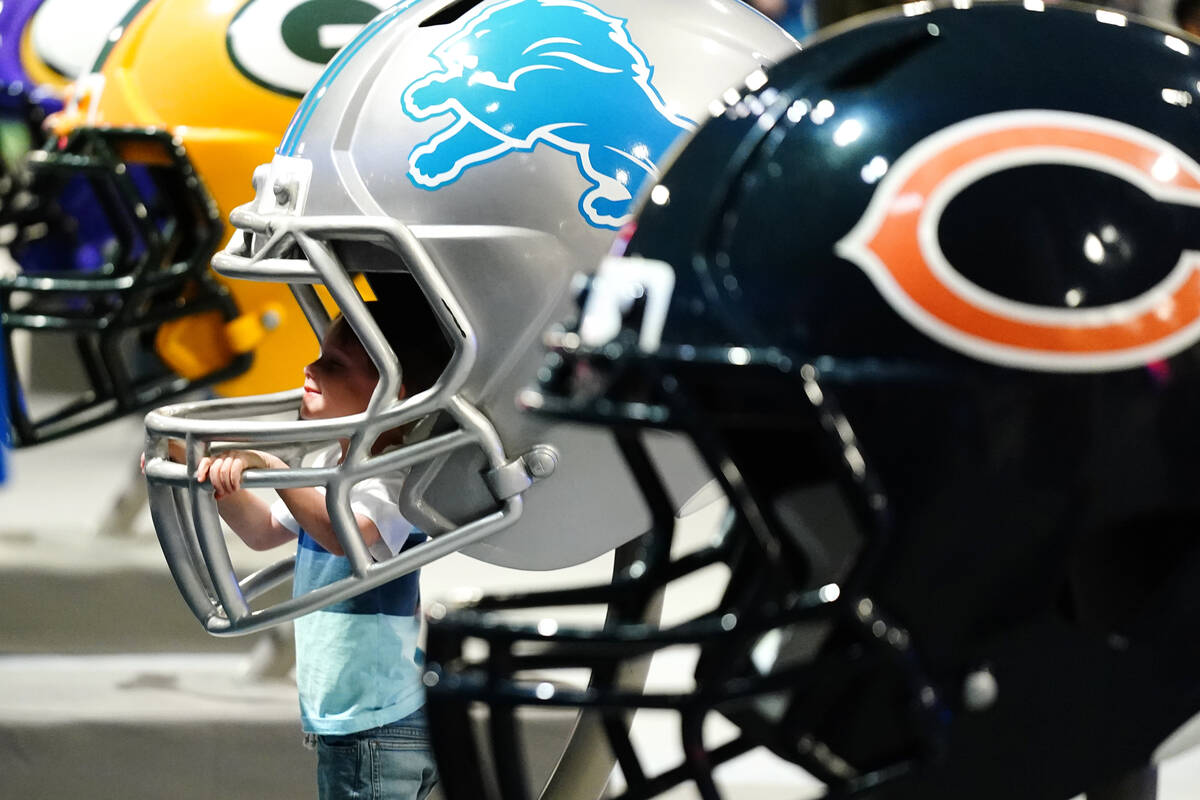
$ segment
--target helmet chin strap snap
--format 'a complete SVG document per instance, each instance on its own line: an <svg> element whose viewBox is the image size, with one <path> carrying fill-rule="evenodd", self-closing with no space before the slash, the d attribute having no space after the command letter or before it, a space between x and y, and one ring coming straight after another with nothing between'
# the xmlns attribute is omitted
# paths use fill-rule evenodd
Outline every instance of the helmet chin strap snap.
<svg viewBox="0 0 1200 800"><path fill-rule="evenodd" d="M506 500L522 493L535 483L552 475L557 467L559 459L559 455L555 448L546 444L539 444L518 458L485 473L485 481L497 500Z"/></svg>

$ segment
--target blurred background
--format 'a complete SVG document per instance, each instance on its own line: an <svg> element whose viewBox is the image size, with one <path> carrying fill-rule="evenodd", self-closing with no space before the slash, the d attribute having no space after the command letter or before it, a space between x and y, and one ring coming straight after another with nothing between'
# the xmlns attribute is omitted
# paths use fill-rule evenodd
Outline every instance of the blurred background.
<svg viewBox="0 0 1200 800"><path fill-rule="evenodd" d="M138 462L144 432L137 415L53 442L6 454L7 481L0 489L0 798L213 798L272 800L314 798L314 755L302 747L288 627L246 637L219 639L207 635L185 607L163 561L145 502ZM546 588L608 578L611 555L568 570L534 573L503 569L455 554L422 570L423 603L451 602L481 588L489 591ZM81 376L62 367L71 361L67 343L17 335L13 340L15 360L31 409L51 408L84 388ZM718 769L718 779L733 797L765 799L818 797L822 787L798 769L756 750ZM751 0L799 39L840 18L881 5L873 0ZM1161 750L1160 797L1166 800L1200 798L1200 754L1170 742ZM651 771L672 766L679 758L676 721L668 715L639 713L633 733ZM721 583L701 576L667 592L664 617L680 616L715 602ZM678 524L684 547L712 538L724 507L718 501ZM671 651L653 662L649 683L677 687L687 673L689 653ZM1192 5L1150 0L1110 4L1164 20L1191 13ZM562 722L549 720L536 730L529 749L535 765L545 770L544 744L562 736ZM229 536L237 569L248 570L274 562L280 553L252 553ZM17 269L0 249L0 273ZM669 796L677 800L695 796L684 786ZM722 736L718 721L711 736Z"/></svg>

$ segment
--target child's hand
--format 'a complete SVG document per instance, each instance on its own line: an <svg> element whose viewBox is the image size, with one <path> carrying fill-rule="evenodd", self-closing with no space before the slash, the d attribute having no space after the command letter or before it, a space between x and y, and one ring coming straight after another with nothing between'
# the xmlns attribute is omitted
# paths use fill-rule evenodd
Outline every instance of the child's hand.
<svg viewBox="0 0 1200 800"><path fill-rule="evenodd" d="M199 461L196 474L197 481L203 482L207 479L213 485L215 498L219 500L240 490L243 472L248 469L282 468L286 466L278 459L264 452L251 450L235 450L225 452L215 456L205 456Z"/></svg>
<svg viewBox="0 0 1200 800"><path fill-rule="evenodd" d="M168 439L168 459L178 463L182 463L186 461L186 455L183 442L176 439ZM143 452L140 457L140 468L143 475L145 474L145 453Z"/></svg>

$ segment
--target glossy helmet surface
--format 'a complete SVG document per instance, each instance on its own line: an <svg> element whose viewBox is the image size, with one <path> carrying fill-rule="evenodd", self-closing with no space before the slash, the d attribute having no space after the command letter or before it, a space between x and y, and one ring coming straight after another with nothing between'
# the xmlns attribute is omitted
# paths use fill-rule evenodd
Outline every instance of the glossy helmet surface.
<svg viewBox="0 0 1200 800"><path fill-rule="evenodd" d="M31 153L32 190L42 204L61 207L68 218L56 243L57 260L19 243L10 248L22 272L0 283L0 295L6 328L74 338L86 391L52 412L36 413L25 407L19 385L13 387L13 426L19 444L58 437L209 385L225 396L281 390L317 351L307 325L286 288L217 278L208 269L209 261L227 234L224 221L232 208L254 196L248 176L272 152L305 91L340 45L386 5L382 2L240 0L228 4L196 0L143 0L133 5L96 60L91 72L78 80L67 107L48 121L54 137L45 149Z"/></svg>
<svg viewBox="0 0 1200 800"><path fill-rule="evenodd" d="M58 78L28 46L31 21L42 0L24 0L0 6L0 111L3 127L0 142L0 210L8 208L17 189L13 174L15 166L37 135L41 120L50 112L62 106L52 86L45 86L46 81ZM37 79L30 73L41 70Z"/></svg>
<svg viewBox="0 0 1200 800"><path fill-rule="evenodd" d="M98 53L108 34L137 0L17 0L0 5L0 227L6 228L3 241L6 245L46 239L59 221L54 210L43 207L30 195L22 160L31 147L40 146L45 137L40 128L46 116L59 110L69 83L89 67L88 57ZM45 248L33 247L26 257L34 262L50 253Z"/></svg>
<svg viewBox="0 0 1200 800"><path fill-rule="evenodd" d="M436 748L456 765L442 780L448 798L488 796L487 785L520 786L509 776L481 780L464 718L472 703L489 704L501 738L523 706L579 706L619 719L635 708L678 711L683 761L654 774L616 726L612 744L632 797L649 797L691 781L705 798L721 796L714 768L753 750L800 766L839 798L1069 798L1141 766L1200 708L1200 539L1200 272L1200 140L1194 135L1200 45L1175 31L1088 6L954 3L954 7L917 4L829 32L739 94L692 138L649 193L624 252L595 271L578 321L558 334L545 379L524 402L556 417L605 423L626 446L649 498L662 496L655 472L636 457L642 427L687 431L723 483L734 518L717 544L672 559L669 523L647 547L647 559L610 590L627 597L648 594L707 565L724 564L729 578L721 597L671 626L613 625L601 630L509 624L502 614L561 601L604 602L606 593L488 599L431 623L427 647L428 710ZM675 646L698 657L685 689L631 693L601 679L582 691L529 671L589 667L600 676ZM714 742L704 723L722 719L733 730Z"/></svg>
<svg viewBox="0 0 1200 800"><path fill-rule="evenodd" d="M399 5L374 21L333 63L304 100L273 161L257 173L258 198L232 215L242 233L213 261L216 269L229 277L292 282L318 331L328 322L306 285L325 285L383 376L366 413L334 420L273 423L249 418L271 412L295 414L300 392L278 398L168 408L148 416L149 454L161 456L166 438L190 436L196 450L187 467L153 458L147 465L155 523L177 581L195 612L212 632L241 632L281 621L367 589L457 549L492 563L542 570L586 561L645 531L650 516L606 435L519 415L513 399L541 362L541 330L569 307L569 277L607 251L637 192L675 141L692 130L720 91L798 47L782 30L740 3L510 0L469 3L427 0ZM358 574L320 594L251 609L266 577L250 576L239 588L230 572L210 493L191 478L195 457L211 442L287 442L311 445L342 438L352 442L345 462L335 468L248 475L248 486L327 485L331 518ZM397 362L349 281L364 272L382 304L381 273L407 273L439 319L442 330L413 330L413 337L442 337L454 352L436 385L396 404ZM434 539L382 564L370 564L344 501L348 487L365 476L411 467L400 504L406 517ZM433 429L429 437L375 458L366 454L379 433L417 418ZM680 443L664 439L658 455L693 466L681 475L677 495L684 498L706 478L697 458Z"/></svg>

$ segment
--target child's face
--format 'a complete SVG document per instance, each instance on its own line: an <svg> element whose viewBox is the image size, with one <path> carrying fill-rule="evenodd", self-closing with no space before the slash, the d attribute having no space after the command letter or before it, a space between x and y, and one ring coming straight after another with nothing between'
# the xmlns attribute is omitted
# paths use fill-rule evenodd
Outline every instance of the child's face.
<svg viewBox="0 0 1200 800"><path fill-rule="evenodd" d="M300 413L301 419L326 419L359 413L365 410L378 380L377 370L355 335L342 318L338 318L329 328L322 342L320 357L306 367Z"/></svg>

